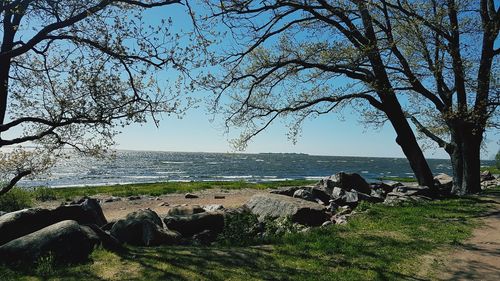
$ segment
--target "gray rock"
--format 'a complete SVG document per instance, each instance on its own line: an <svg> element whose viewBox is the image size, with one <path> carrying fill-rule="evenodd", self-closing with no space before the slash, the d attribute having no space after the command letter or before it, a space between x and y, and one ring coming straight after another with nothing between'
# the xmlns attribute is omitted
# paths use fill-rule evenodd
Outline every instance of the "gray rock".
<svg viewBox="0 0 500 281"><path fill-rule="evenodd" d="M140 196L136 195L138 196L129 196L127 199L130 201L140 200L141 198L141 196Z"/></svg>
<svg viewBox="0 0 500 281"><path fill-rule="evenodd" d="M96 199L85 197L80 200L69 205L61 206L53 210L53 214L52 215L59 218L59 221L66 220L74 220L81 224L95 224L99 226L106 225L107 221L103 213L99 203Z"/></svg>
<svg viewBox="0 0 500 281"><path fill-rule="evenodd" d="M224 215L220 212L205 212L184 216L168 216L164 218L164 222L168 229L174 230L180 233L184 237L190 237L194 235L202 232L206 230L210 230L214 233L219 233L223 231L224 225Z"/></svg>
<svg viewBox="0 0 500 281"><path fill-rule="evenodd" d="M149 246L153 246L163 244L176 244L180 238L179 234L173 231L163 229L163 223L157 214L151 210L147 209L145 210L141 210L128 214L125 219L122 219L116 222L112 227L110 233L122 243L126 243L134 245Z"/></svg>
<svg viewBox="0 0 500 281"><path fill-rule="evenodd" d="M358 174L354 173L350 174L342 172L323 179L318 183L318 188L325 190L330 195L334 187L338 187L345 190L349 190L353 189L359 192L362 192L368 194L371 192L369 184Z"/></svg>
<svg viewBox="0 0 500 281"><path fill-rule="evenodd" d="M200 197L196 195L191 193L186 193L185 196L186 199L193 199L198 198Z"/></svg>
<svg viewBox="0 0 500 281"><path fill-rule="evenodd" d="M490 181L497 179L492 175L490 171L483 171L480 176L480 178L481 182Z"/></svg>
<svg viewBox="0 0 500 281"><path fill-rule="evenodd" d="M206 205L201 207L207 212L225 211L223 210L225 210L224 206L219 204L214 204L210 205Z"/></svg>
<svg viewBox="0 0 500 281"><path fill-rule="evenodd" d="M169 216L176 216L191 215L204 212L206 210L198 205L189 205L187 206L176 206L170 209L169 210L167 214Z"/></svg>
<svg viewBox="0 0 500 281"><path fill-rule="evenodd" d="M283 195L293 197L294 194L297 190L304 189L304 187L296 186L292 186L294 187L282 187L276 190L269 191L271 192L269 193Z"/></svg>
<svg viewBox="0 0 500 281"><path fill-rule="evenodd" d="M453 178L447 174L441 173L434 177L434 181L439 184L439 188L446 193L450 194L452 189L453 183Z"/></svg>
<svg viewBox="0 0 500 281"><path fill-rule="evenodd" d="M2 216L6 214L7 214L7 212L1 211L0 212L0 216Z"/></svg>
<svg viewBox="0 0 500 281"><path fill-rule="evenodd" d="M281 195L273 194L256 194L250 198L246 205L250 209L252 213L258 216L261 220L266 217L277 218L290 217L292 221L300 224L312 226L318 226L328 219L328 215L325 213L326 209L323 205L316 203Z"/></svg>
<svg viewBox="0 0 500 281"><path fill-rule="evenodd" d="M325 227L335 224L331 221L326 221L320 226Z"/></svg>
<svg viewBox="0 0 500 281"><path fill-rule="evenodd" d="M292 197L301 199L309 201L316 202L316 200L312 193L308 190L306 189L299 189L295 191Z"/></svg>
<svg viewBox="0 0 500 281"><path fill-rule="evenodd" d="M1 246L0 247L0 260L8 263L17 262L34 262L40 257L49 254L53 255L56 260L67 262L77 262L86 260L94 248L99 242L99 238L93 230L88 227L79 225L76 221L66 220L46 227L34 232L11 241Z"/></svg>
<svg viewBox="0 0 500 281"><path fill-rule="evenodd" d="M80 224L94 224L100 226L104 226L107 222L103 214L100 206L95 199L86 198L77 202L79 204L64 205L51 210L47 209L36 208L20 210L15 212L8 213L0 217L0 245L12 240L54 224L66 220L72 220L76 221Z"/></svg>
<svg viewBox="0 0 500 281"><path fill-rule="evenodd" d="M108 203L120 201L123 199L119 197L111 196L113 197L106 198L101 201L104 203Z"/></svg>
<svg viewBox="0 0 500 281"><path fill-rule="evenodd" d="M344 190L339 187L335 187L332 189L331 196L332 198L337 199L341 198L345 193L346 191Z"/></svg>

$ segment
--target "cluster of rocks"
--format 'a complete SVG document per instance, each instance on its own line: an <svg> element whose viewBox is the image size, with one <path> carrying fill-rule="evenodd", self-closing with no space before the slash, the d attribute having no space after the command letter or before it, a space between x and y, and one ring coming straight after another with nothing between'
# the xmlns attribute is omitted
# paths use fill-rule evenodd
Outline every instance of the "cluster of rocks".
<svg viewBox="0 0 500 281"><path fill-rule="evenodd" d="M228 216L247 212L258 218L260 222L271 219L281 219L286 218L305 229L312 227L346 223L349 217L356 213L355 209L360 202L393 204L401 202L431 200L428 187L404 184L390 181L372 184L367 183L359 174L340 173L323 179L315 186L289 187L253 195L243 207L236 209L226 209L221 205L200 206L196 205L173 206L163 218L150 209L138 210L119 220L108 222L103 213L98 201L91 198L86 198L52 209L32 208L0 215L0 262L33 262L42 256L50 253L57 259L73 262L85 260L94 248L99 245L111 250L120 250L124 244L143 246L194 244L210 244L223 232ZM442 190L451 189L452 177L442 174L434 178ZM491 183L498 184L498 180L490 174L483 174L483 183Z"/></svg>

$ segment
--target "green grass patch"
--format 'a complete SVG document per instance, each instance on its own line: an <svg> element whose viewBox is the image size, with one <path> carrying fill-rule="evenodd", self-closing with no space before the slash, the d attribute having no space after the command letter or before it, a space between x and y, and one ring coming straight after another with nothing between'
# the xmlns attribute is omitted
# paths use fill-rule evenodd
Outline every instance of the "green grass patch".
<svg viewBox="0 0 500 281"><path fill-rule="evenodd" d="M500 168L496 166L489 166L487 167L482 167L480 168L481 172L488 171L492 174L500 174Z"/></svg>
<svg viewBox="0 0 500 281"><path fill-rule="evenodd" d="M405 182L417 182L417 180L415 178L411 177L378 177L377 180L384 181L388 181Z"/></svg>
<svg viewBox="0 0 500 281"><path fill-rule="evenodd" d="M209 189L213 189L217 188L230 190L247 188L258 189L277 188L279 187L305 185L315 183L315 181L301 180L290 180L288 181L265 182L259 183L252 183L243 181L229 182L170 182L148 183L133 184L102 186L75 187L55 188L50 190L50 195L59 199L66 199L84 196L90 196L98 194L102 194L116 196L125 196L146 195L157 196L165 194L176 193L192 192Z"/></svg>
<svg viewBox="0 0 500 281"><path fill-rule="evenodd" d="M355 217L346 225L315 229L307 233L298 233L286 235L274 240L272 245L236 247L217 246L205 247L193 246L131 247L124 253L119 255L98 248L91 256L89 262L79 265L52 268L44 271L45 277L39 277L33 269L14 269L0 266L0 279L5 280L258 280L417 280L418 273L422 271L422 256L427 255L439 249L446 249L461 243L470 236L477 222L473 219L490 208L490 201L476 197L466 197L425 203L392 206L364 204L361 209L365 211ZM248 218L237 218L245 223ZM236 239L248 239L244 235ZM432 275L426 278L435 279Z"/></svg>

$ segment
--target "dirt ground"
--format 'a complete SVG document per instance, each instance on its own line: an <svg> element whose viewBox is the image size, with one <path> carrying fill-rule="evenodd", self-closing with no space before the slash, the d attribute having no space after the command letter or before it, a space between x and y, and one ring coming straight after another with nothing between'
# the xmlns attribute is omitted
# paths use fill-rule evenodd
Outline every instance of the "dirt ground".
<svg viewBox="0 0 500 281"><path fill-rule="evenodd" d="M500 280L500 194L495 196L484 197L483 200L492 202L495 207L485 215L480 218L482 222L482 226L474 230L472 238L467 241L461 246L452 252L448 254L441 269L443 273L438 278L441 280L465 280L496 281Z"/></svg>
<svg viewBox="0 0 500 281"><path fill-rule="evenodd" d="M121 198L117 201L109 202L105 202L113 197L106 195L102 196L98 195L92 197L100 200L103 212L108 221L124 218L127 214L140 209L150 208L156 212L161 216L166 215L169 209L175 206L184 205L209 205L216 204L224 206L226 208L230 208L242 206L253 195L257 193L268 192L264 190L249 189L229 190L210 189L192 193L200 198L185 199L185 194L173 194L163 195L155 197L151 196L142 196L138 199L131 200L128 198ZM51 208L56 207L62 203L58 201L40 202L38 207Z"/></svg>

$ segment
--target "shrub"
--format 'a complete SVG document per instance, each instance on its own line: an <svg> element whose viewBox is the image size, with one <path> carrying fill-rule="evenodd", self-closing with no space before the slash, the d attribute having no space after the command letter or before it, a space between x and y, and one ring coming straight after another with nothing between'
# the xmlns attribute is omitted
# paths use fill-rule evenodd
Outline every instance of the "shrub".
<svg viewBox="0 0 500 281"><path fill-rule="evenodd" d="M248 212L244 212L242 213L238 213L225 216L225 223L223 231L219 235L217 239L217 243L221 245L230 246L245 246L257 243L258 238L259 228L259 224L258 220L256 216Z"/></svg>
<svg viewBox="0 0 500 281"><path fill-rule="evenodd" d="M39 201L43 201L56 200L57 198L56 192L52 189L47 187L39 187L34 190L34 195L35 199Z"/></svg>
<svg viewBox="0 0 500 281"><path fill-rule="evenodd" d="M6 212L10 212L22 209L32 207L32 193L24 189L15 187L8 192L0 196L0 210Z"/></svg>

